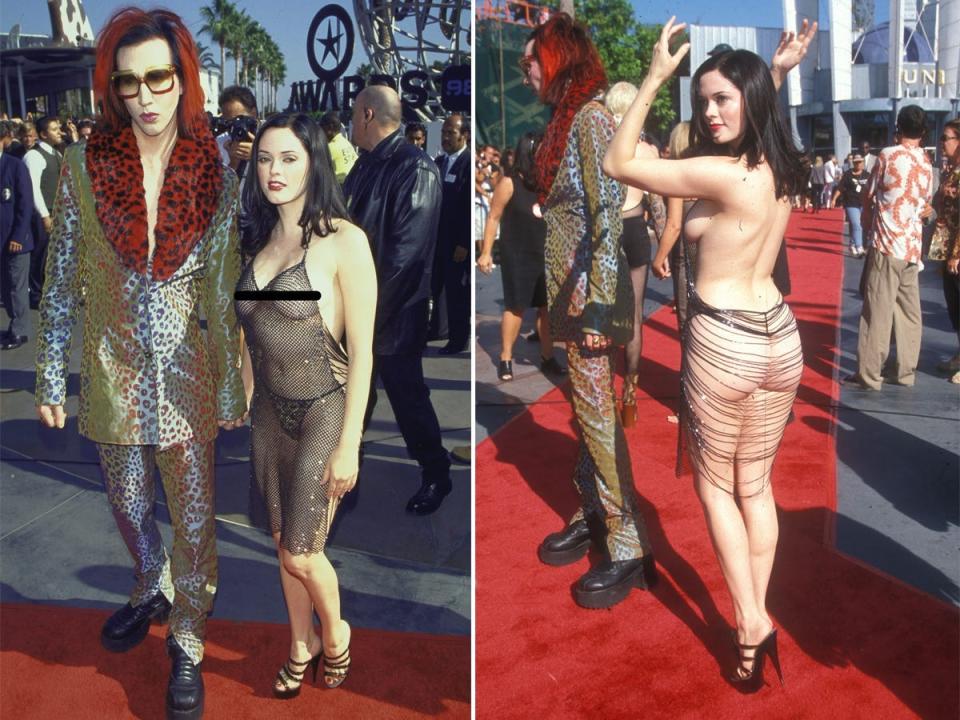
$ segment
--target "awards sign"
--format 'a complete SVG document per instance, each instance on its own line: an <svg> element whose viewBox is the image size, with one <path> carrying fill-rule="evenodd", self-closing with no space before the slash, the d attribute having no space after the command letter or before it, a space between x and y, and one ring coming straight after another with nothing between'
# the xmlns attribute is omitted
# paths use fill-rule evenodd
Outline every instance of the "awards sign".
<svg viewBox="0 0 960 720"><path fill-rule="evenodd" d="M352 60L355 42L355 33L352 19L343 7L331 4L322 7L313 18L307 34L307 55L309 64L317 79L292 83L290 100L286 111L312 112L336 110L349 114L354 100L367 83L361 75L343 75ZM390 85L400 94L405 122L420 119L417 111L437 102L430 80L430 75L424 70L416 69L404 73L399 79L399 87L395 76L374 73L369 76L369 85ZM468 109L470 88L469 65L447 67L441 82L443 107L449 110Z"/></svg>

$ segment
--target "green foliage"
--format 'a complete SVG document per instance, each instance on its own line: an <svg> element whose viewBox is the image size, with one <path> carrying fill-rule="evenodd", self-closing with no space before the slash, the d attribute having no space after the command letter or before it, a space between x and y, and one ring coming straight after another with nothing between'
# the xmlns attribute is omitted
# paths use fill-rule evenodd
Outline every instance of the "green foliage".
<svg viewBox="0 0 960 720"><path fill-rule="evenodd" d="M642 25L635 19L632 5L626 0L576 0L576 19L587 27L591 38L598 50L611 85L620 81L627 81L639 86L648 69L653 47L659 36L662 25ZM675 97L678 81L675 76L659 90L647 121L647 129L665 133L677 119Z"/></svg>

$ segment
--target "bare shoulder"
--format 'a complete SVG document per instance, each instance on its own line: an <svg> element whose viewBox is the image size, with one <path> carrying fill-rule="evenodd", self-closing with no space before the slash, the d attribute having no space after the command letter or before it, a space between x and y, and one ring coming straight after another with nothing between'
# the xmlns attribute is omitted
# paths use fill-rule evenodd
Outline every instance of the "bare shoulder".
<svg viewBox="0 0 960 720"><path fill-rule="evenodd" d="M351 253L363 248L369 249L369 242L367 236L361 228L349 221L344 219L338 219L333 222L334 232L329 236L335 245L338 252L342 252Z"/></svg>

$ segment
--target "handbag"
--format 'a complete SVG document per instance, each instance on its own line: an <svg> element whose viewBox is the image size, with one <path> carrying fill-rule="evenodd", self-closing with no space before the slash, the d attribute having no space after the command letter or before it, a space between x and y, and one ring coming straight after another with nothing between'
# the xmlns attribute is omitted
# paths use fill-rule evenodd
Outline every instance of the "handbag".
<svg viewBox="0 0 960 720"><path fill-rule="evenodd" d="M950 243L950 231L946 224L937 224L934 230L927 255L929 260L940 261L947 260Z"/></svg>

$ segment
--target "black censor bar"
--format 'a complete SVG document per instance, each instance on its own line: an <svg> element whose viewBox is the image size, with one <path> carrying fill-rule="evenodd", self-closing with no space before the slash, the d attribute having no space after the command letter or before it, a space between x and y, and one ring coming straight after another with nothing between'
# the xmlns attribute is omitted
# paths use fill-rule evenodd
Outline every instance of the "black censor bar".
<svg viewBox="0 0 960 720"><path fill-rule="evenodd" d="M319 301L321 297L320 291L306 290L264 290L242 291L239 290L234 293L235 300L242 301L259 301L263 300L272 301L284 300L285 301Z"/></svg>

